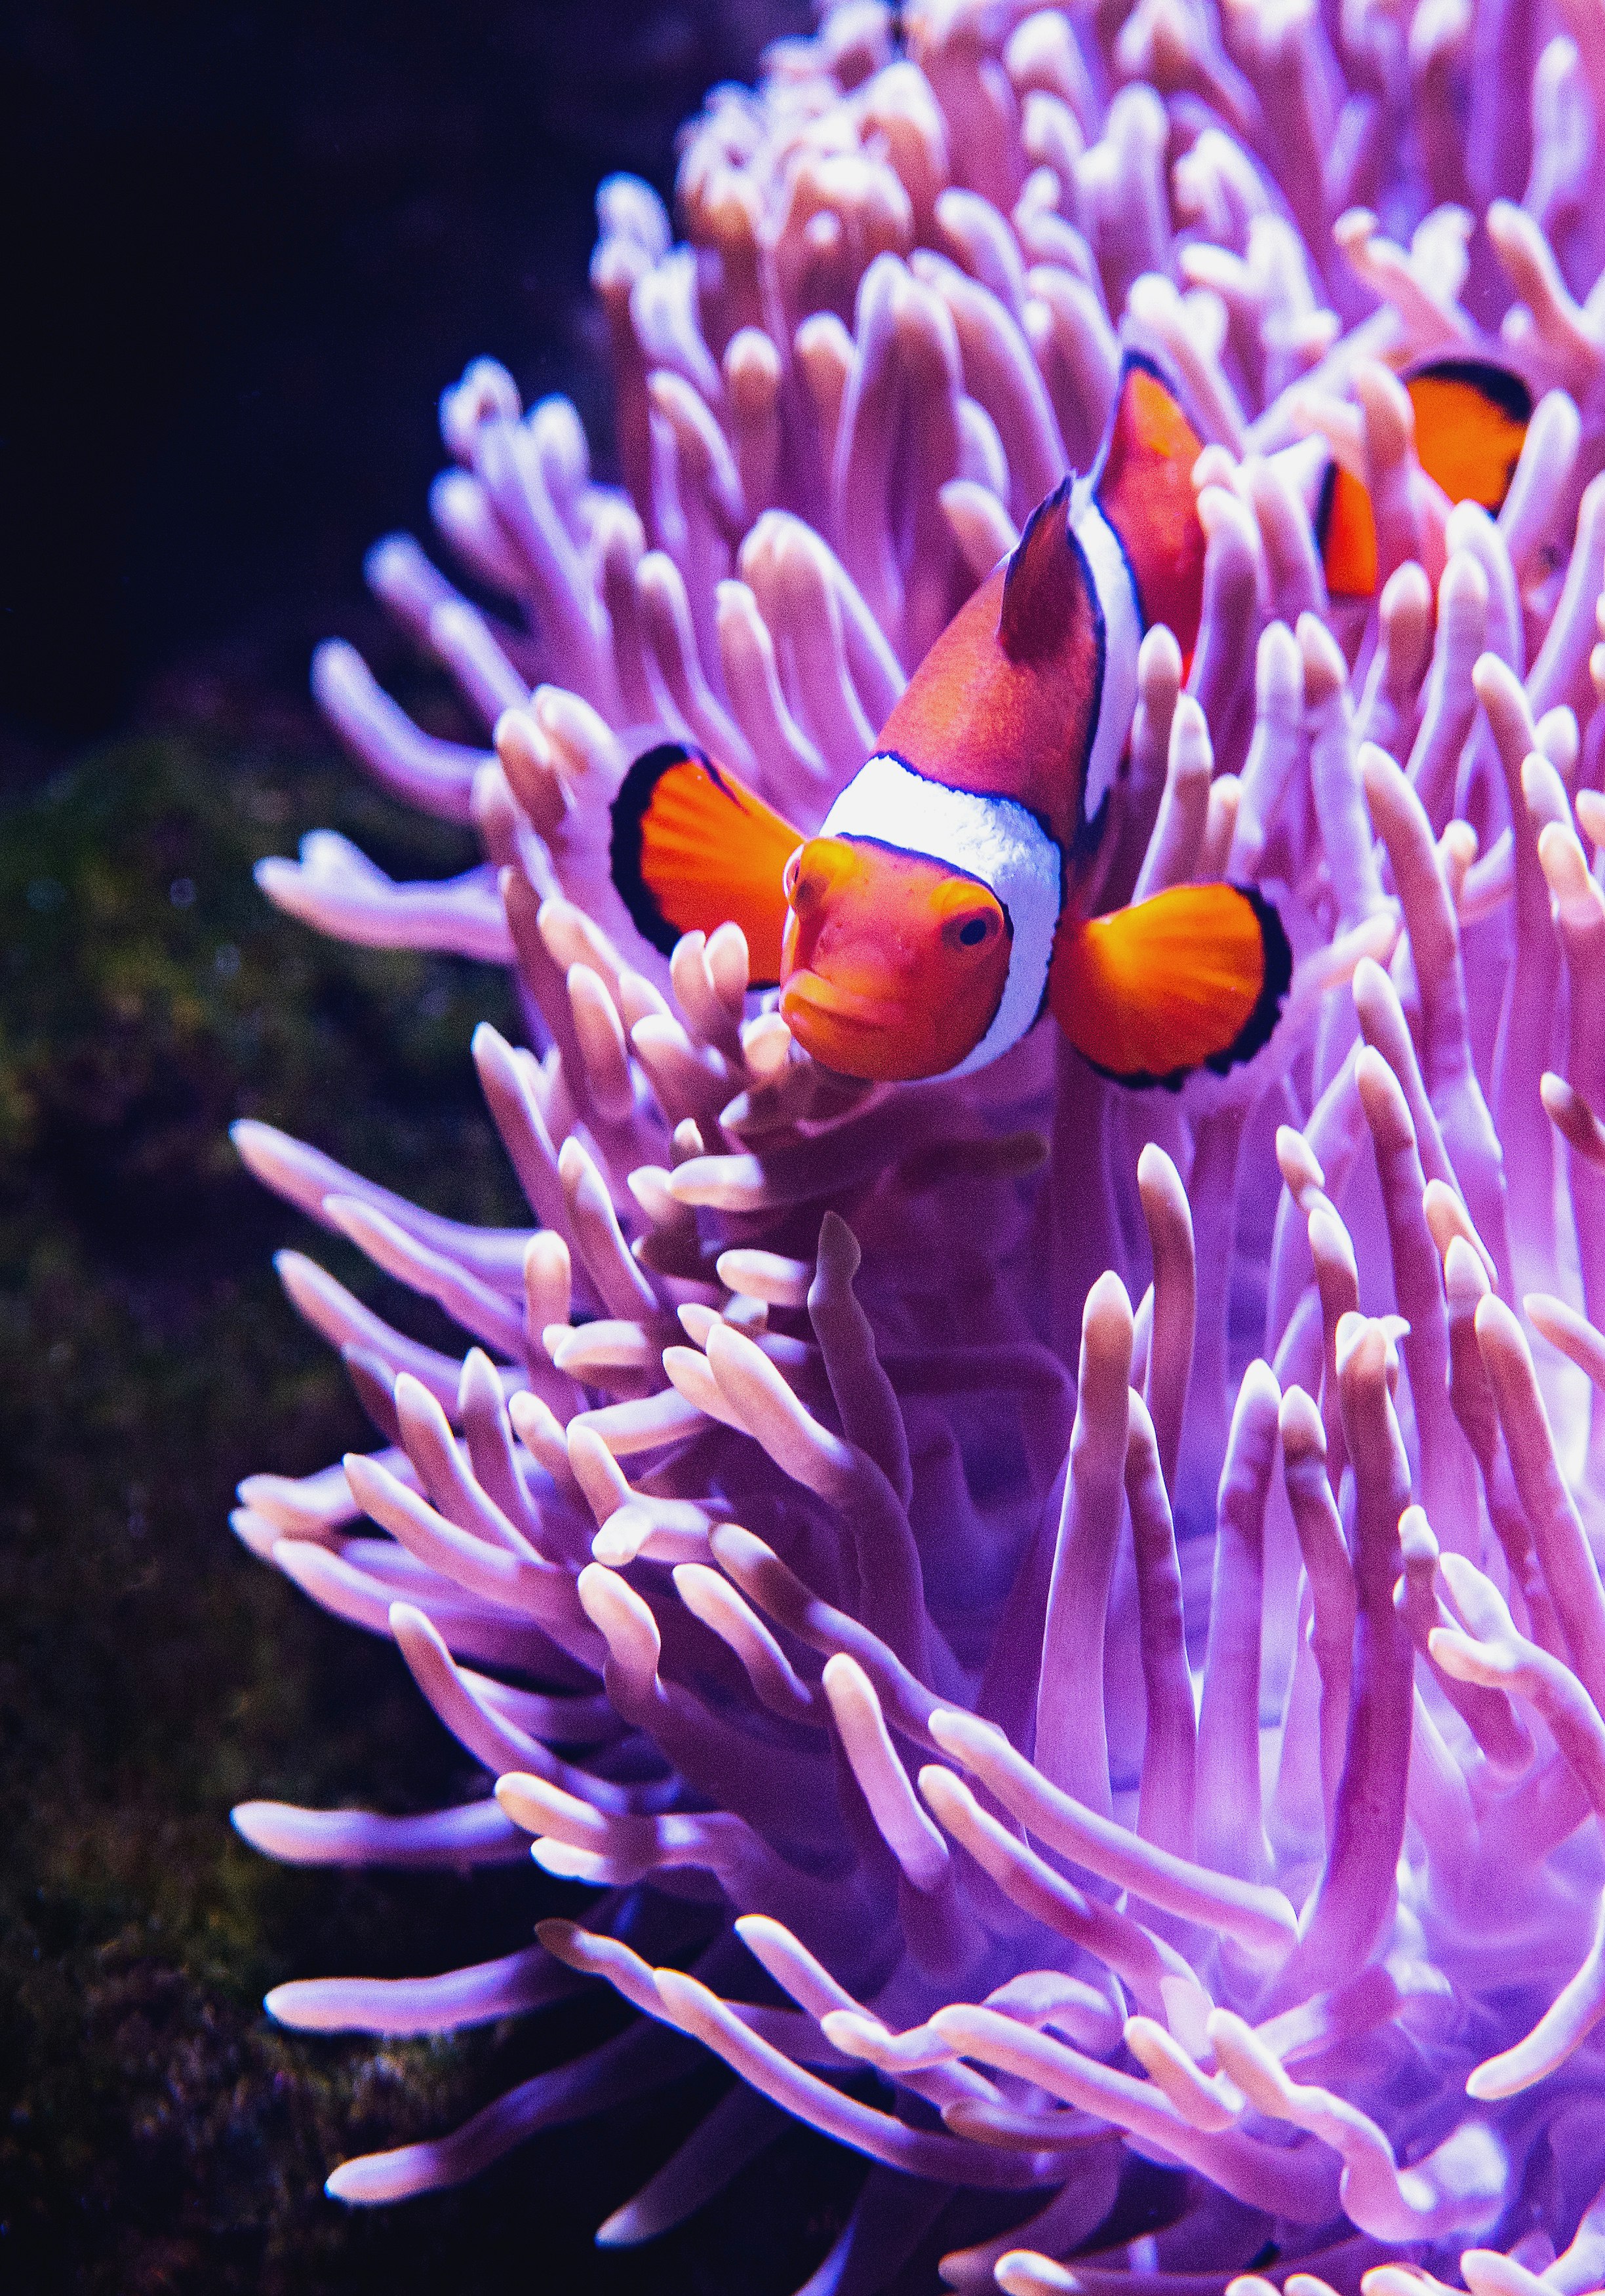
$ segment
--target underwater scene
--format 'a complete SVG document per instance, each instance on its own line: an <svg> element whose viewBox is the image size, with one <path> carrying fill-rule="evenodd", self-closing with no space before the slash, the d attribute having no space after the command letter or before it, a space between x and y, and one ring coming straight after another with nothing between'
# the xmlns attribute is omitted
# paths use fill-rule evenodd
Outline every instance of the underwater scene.
<svg viewBox="0 0 1605 2296"><path fill-rule="evenodd" d="M1578 0L839 1L810 15L662 9L407 17L388 79L377 17L295 51L330 161L285 249L331 241L317 292L354 316L267 368L281 450L215 532L262 531L262 564L103 626L162 666L50 716L26 662L0 864L11 921L0 1085L6 1167L6 1804L2 2277L26 2290L550 2288L818 2296L1144 2289L1152 2296L1587 2296L1605 2281L1605 18ZM331 393L358 482L284 447ZM308 90L384 93L333 129ZM395 391L438 381L438 444ZM365 603L335 555L366 517ZM527 114L531 173L496 172Z"/></svg>

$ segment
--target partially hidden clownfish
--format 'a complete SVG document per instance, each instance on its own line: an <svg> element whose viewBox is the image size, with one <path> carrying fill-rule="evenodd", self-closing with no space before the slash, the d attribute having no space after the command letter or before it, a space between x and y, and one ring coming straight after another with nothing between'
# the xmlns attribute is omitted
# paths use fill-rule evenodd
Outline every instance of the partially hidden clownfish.
<svg viewBox="0 0 1605 2296"><path fill-rule="evenodd" d="M1402 378L1413 408L1416 458L1424 474L1437 485L1453 505L1471 499L1496 516L1507 496L1533 412L1532 392L1520 375L1488 359L1465 357L1436 359L1412 368ZM1369 599L1377 588L1379 564L1377 534L1370 496L1362 479L1334 458L1324 464L1313 507L1315 533L1329 596L1335 599Z"/></svg>
<svg viewBox="0 0 1605 2296"><path fill-rule="evenodd" d="M877 750L835 800L818 834L806 839L713 760L679 742L662 745L636 760L613 803L611 853L614 883L645 939L667 955L683 933L733 919L745 932L755 984L780 986L779 1010L802 1049L831 1070L878 1081L968 1074L1000 1058L1049 1009L1072 1044L1099 1070L1125 1084L1175 1086L1199 1066L1222 1072L1256 1052L1272 1032L1291 976L1291 949L1276 909L1255 890L1222 882L1181 885L1103 915L1087 914L1137 699L1137 652L1147 627L1164 621L1190 657L1201 617L1205 545L1190 474L1203 444L1158 369L1134 353L1124 362L1108 435L1090 480L1064 482L1035 510L1016 547L959 611L917 669L881 731Z"/></svg>

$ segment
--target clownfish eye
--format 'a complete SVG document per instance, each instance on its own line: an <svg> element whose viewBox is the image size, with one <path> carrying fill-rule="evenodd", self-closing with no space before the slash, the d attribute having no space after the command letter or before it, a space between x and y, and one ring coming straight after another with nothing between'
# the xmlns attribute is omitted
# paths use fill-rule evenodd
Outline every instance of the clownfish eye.
<svg viewBox="0 0 1605 2296"><path fill-rule="evenodd" d="M1000 910L996 905L967 906L945 921L942 930L942 937L945 946L967 955L975 955L992 947L1002 933L1004 922Z"/></svg>
<svg viewBox="0 0 1605 2296"><path fill-rule="evenodd" d="M833 835L817 837L798 847L789 857L782 874L782 889L789 905L799 919L819 909L835 891L856 881L862 865L846 840Z"/></svg>

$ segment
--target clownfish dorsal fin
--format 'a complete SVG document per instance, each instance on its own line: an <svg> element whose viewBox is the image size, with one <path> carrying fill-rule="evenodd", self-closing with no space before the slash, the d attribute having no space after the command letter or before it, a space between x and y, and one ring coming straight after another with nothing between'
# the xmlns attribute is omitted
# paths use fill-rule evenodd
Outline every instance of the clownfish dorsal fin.
<svg viewBox="0 0 1605 2296"><path fill-rule="evenodd" d="M694 747L671 741L638 756L627 773L612 804L610 859L613 882L641 937L667 956L687 931L712 932L727 921L739 924L747 939L753 986L773 986L779 980L782 938L787 906L782 879L786 861L805 838L729 773Z"/></svg>
<svg viewBox="0 0 1605 2296"><path fill-rule="evenodd" d="M1049 1005L1071 1044L1101 1073L1126 1085L1179 1086L1188 1074L1202 1066L1222 1074L1259 1051L1276 1026L1292 973L1291 948L1279 914L1256 890L1221 882L1174 886L1143 901L1088 920L1067 914L1059 928L1048 984Z"/></svg>
<svg viewBox="0 0 1605 2296"><path fill-rule="evenodd" d="M1076 578L1078 562L1069 537L1066 521L1072 480L1067 477L1035 507L1006 566L998 637L1006 654L1017 664L1041 660L1052 653L1062 642L1067 621L1066 588Z"/></svg>
<svg viewBox="0 0 1605 2296"><path fill-rule="evenodd" d="M1094 480L1093 499L1121 540L1135 586L1145 627L1165 622L1176 636L1185 657L1191 657L1201 617L1205 541L1198 518L1191 472L1204 445L1174 389L1156 363L1143 353L1127 351L1118 377L1107 438Z"/></svg>

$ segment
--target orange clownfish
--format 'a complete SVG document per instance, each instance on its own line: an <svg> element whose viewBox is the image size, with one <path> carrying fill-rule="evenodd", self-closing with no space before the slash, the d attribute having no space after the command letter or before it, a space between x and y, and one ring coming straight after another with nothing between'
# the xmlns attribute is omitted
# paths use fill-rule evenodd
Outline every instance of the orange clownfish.
<svg viewBox="0 0 1605 2296"><path fill-rule="evenodd" d="M644 938L667 954L682 933L734 919L745 931L755 982L780 985L780 1011L803 1049L829 1069L860 1078L898 1080L971 1073L1008 1051L1049 1008L1073 1044L1102 1071L1125 1083L1175 1085L1199 1065L1223 1071L1269 1037L1291 975L1290 948L1276 911L1255 891L1223 883L1182 885L1100 917L1084 914L1137 699L1137 652L1147 627L1164 620L1189 656L1201 619L1204 549L1190 475L1202 444L1165 379L1143 357L1127 356L1107 438L1091 480L1064 483L1036 509L1017 546L960 610L913 675L869 758L806 840L720 766L682 743L663 744L635 761L612 808L612 862L614 882Z"/></svg>
<svg viewBox="0 0 1605 2296"><path fill-rule="evenodd" d="M1403 378L1413 409L1417 460L1424 474L1437 484L1452 504L1471 499L1496 516L1508 494L1533 412L1533 395L1521 376L1489 360L1469 357L1435 360L1415 368ZM1377 588L1379 565L1377 535L1370 498L1362 480L1334 459L1326 464L1314 509L1314 528L1329 596L1340 599L1369 599Z"/></svg>

